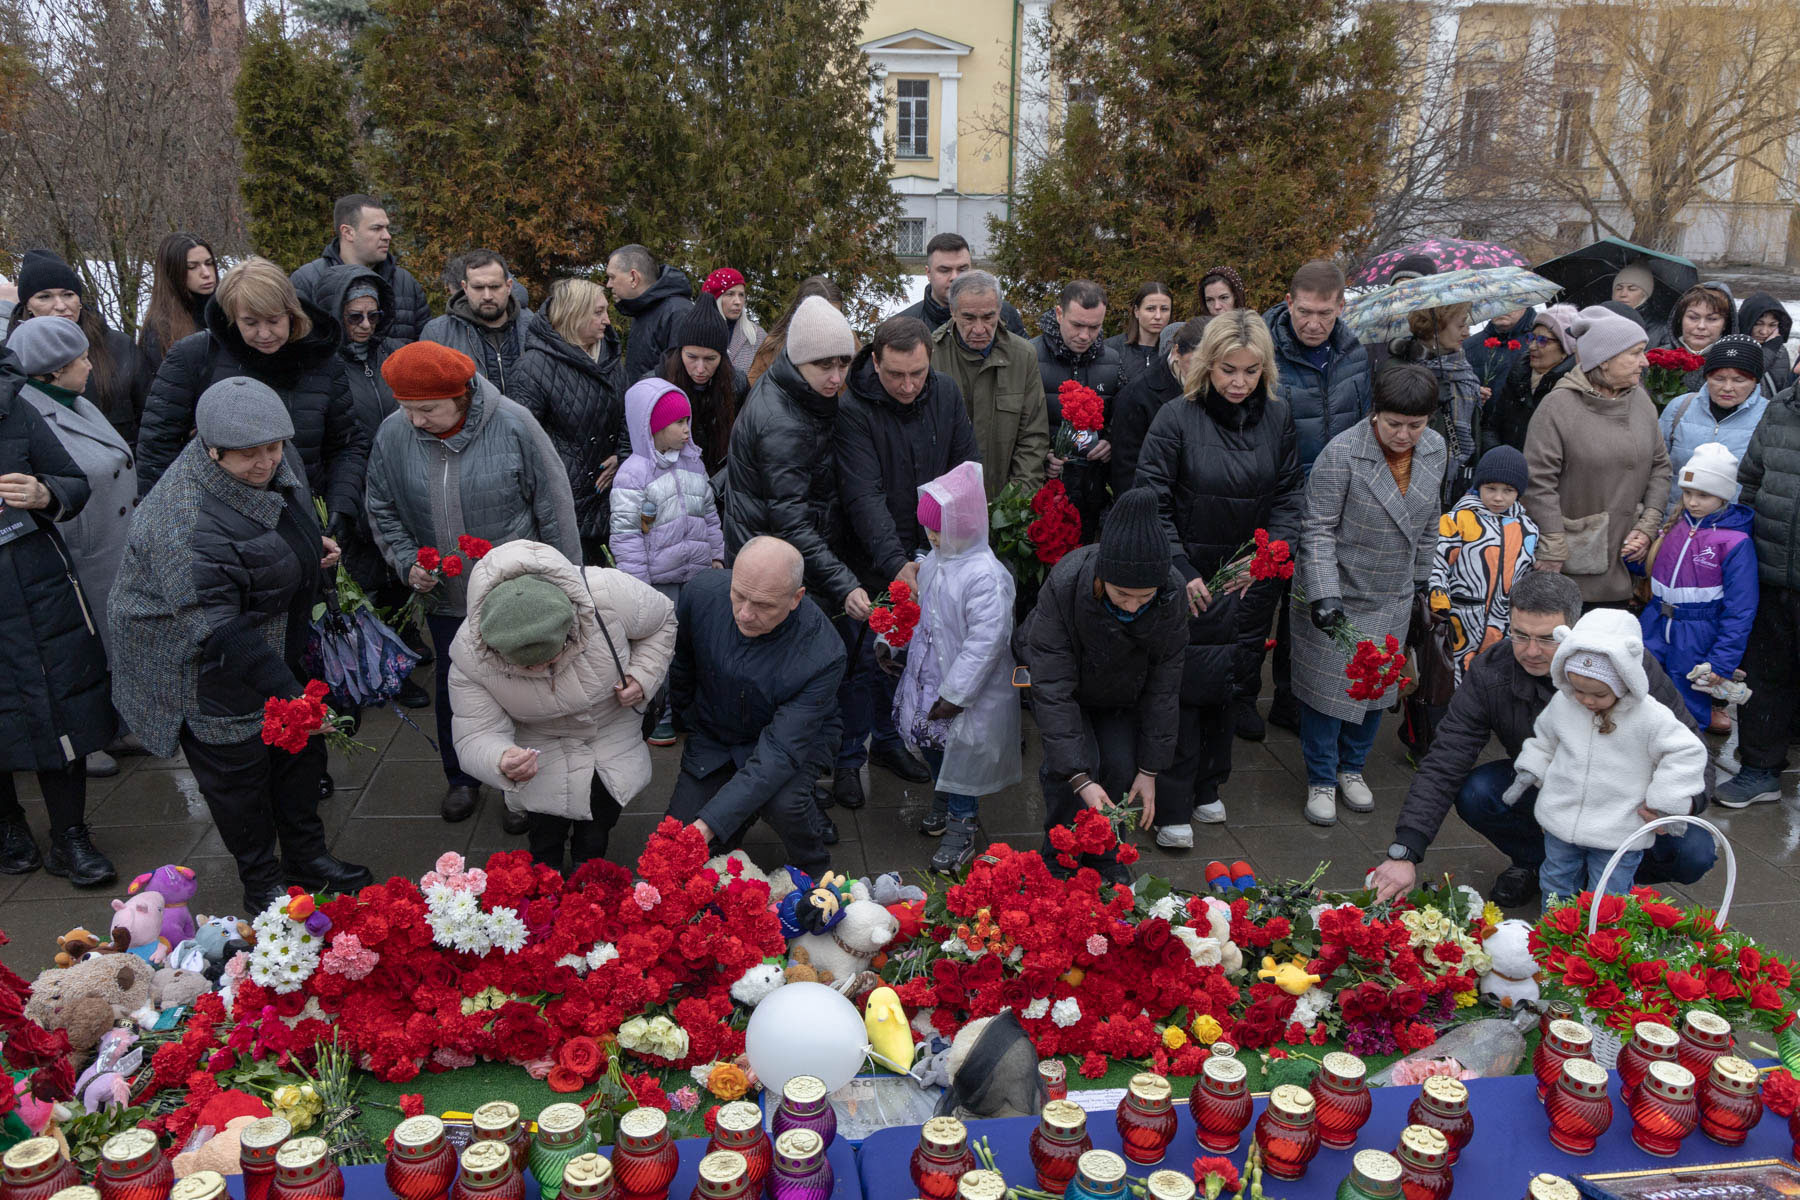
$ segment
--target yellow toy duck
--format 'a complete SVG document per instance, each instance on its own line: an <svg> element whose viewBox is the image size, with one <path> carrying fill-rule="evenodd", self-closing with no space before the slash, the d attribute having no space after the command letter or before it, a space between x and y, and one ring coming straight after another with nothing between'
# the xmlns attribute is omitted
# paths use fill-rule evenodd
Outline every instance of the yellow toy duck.
<svg viewBox="0 0 1800 1200"><path fill-rule="evenodd" d="M1262 959L1263 967L1257 974L1260 979L1271 980L1284 991L1295 996L1301 995L1320 982L1320 976L1307 973L1304 960L1297 957L1291 961L1277 965L1273 957L1266 956Z"/></svg>
<svg viewBox="0 0 1800 1200"><path fill-rule="evenodd" d="M912 1065L915 1048L906 1013L894 989L885 986L873 990L867 1002L863 1019L871 1048L871 1056L879 1063L898 1073L906 1073Z"/></svg>

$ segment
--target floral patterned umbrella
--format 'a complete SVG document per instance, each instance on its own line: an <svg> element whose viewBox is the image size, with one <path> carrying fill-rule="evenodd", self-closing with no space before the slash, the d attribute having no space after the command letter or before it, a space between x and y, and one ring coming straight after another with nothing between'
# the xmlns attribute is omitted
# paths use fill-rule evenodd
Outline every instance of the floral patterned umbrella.
<svg viewBox="0 0 1800 1200"><path fill-rule="evenodd" d="M1351 304L1342 318L1361 342L1374 343L1405 336L1409 332L1407 316L1414 311L1470 303L1470 323L1476 324L1514 309L1548 300L1561 290L1559 285L1519 266L1507 266L1491 269L1454 271L1405 280L1362 296Z"/></svg>
<svg viewBox="0 0 1800 1200"><path fill-rule="evenodd" d="M1529 267L1529 261L1514 250L1498 244L1449 238L1430 238L1384 253L1366 262L1350 281L1351 286L1366 287L1386 284L1397 264L1404 258L1415 255L1428 257L1436 263L1440 272L1508 266Z"/></svg>

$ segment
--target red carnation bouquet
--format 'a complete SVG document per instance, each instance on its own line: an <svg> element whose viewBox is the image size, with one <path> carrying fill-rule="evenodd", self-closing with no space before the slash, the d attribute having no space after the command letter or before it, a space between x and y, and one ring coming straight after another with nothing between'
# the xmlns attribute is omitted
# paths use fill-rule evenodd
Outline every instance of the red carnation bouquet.
<svg viewBox="0 0 1800 1200"><path fill-rule="evenodd" d="M890 583L877 600L868 617L869 628L877 635L878 641L897 651L906 646L912 638L921 614L920 606L914 598L911 587L902 580L896 579Z"/></svg>
<svg viewBox="0 0 1800 1200"><path fill-rule="evenodd" d="M1649 350L1647 357L1649 364L1644 376L1644 385L1659 411L1674 399L1691 391L1686 382L1686 374L1704 367L1704 358L1682 347Z"/></svg>
<svg viewBox="0 0 1800 1200"><path fill-rule="evenodd" d="M1104 399L1090 387L1071 379L1063 382L1057 391L1062 416L1051 450L1056 457L1065 459L1086 453L1097 441L1105 419Z"/></svg>
<svg viewBox="0 0 1800 1200"><path fill-rule="evenodd" d="M330 690L326 683L317 679L308 681L302 694L290 700L272 696L265 701L261 737L265 744L296 754L300 754L313 734L323 732L329 748L344 752L370 748L354 740L350 732L355 723L352 717L336 715L324 702Z"/></svg>
<svg viewBox="0 0 1800 1200"><path fill-rule="evenodd" d="M416 552L415 564L440 582L460 577L468 564L480 560L494 548L489 540L462 533L457 540L458 552L446 553L431 545L421 545ZM413 591L392 625L398 630L408 623L414 623L423 631L425 614L438 603L435 587L431 592Z"/></svg>
<svg viewBox="0 0 1800 1200"><path fill-rule="evenodd" d="M1506 360L1497 355L1490 354L1485 361L1481 382L1483 386L1491 388L1499 367L1504 365ZM1522 343L1516 339L1503 340L1495 336L1488 336L1482 343L1485 348L1491 351L1502 350L1509 352L1516 352L1522 348Z"/></svg>
<svg viewBox="0 0 1800 1200"><path fill-rule="evenodd" d="M1292 580L1295 564L1289 543L1285 540L1272 538L1266 529L1257 528L1252 540L1239 547L1228 562L1219 568L1207 582L1207 590L1214 596L1241 581L1244 589L1254 583L1272 580Z"/></svg>
<svg viewBox="0 0 1800 1200"><path fill-rule="evenodd" d="M1403 679L1407 658L1397 638L1391 634L1386 636L1381 647L1366 639L1358 641L1344 675L1352 682L1346 693L1353 699L1361 701L1379 700L1392 687Z"/></svg>
<svg viewBox="0 0 1800 1200"><path fill-rule="evenodd" d="M989 536L991 548L1014 575L1021 611L1028 609L1050 568L1080 544L1082 524L1080 514L1068 497L1062 480L1053 478L1029 495L1017 481L1008 484L990 506Z"/></svg>

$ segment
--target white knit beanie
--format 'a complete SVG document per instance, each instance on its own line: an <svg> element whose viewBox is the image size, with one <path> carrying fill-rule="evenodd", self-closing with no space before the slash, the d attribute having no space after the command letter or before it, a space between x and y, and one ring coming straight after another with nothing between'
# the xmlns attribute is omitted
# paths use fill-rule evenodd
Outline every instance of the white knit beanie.
<svg viewBox="0 0 1800 1200"><path fill-rule="evenodd" d="M1617 697L1624 698L1627 689L1611 657L1601 651L1581 649L1571 654L1564 664L1564 673L1578 675L1606 684Z"/></svg>
<svg viewBox="0 0 1800 1200"><path fill-rule="evenodd" d="M1644 327L1599 305L1582 309L1567 329L1576 339L1579 366L1585 373L1635 346L1646 343L1647 335Z"/></svg>
<svg viewBox="0 0 1800 1200"><path fill-rule="evenodd" d="M852 358L856 351L851 328L845 316L821 296L808 296L799 306L790 321L786 336L786 352L791 362L799 365L833 357Z"/></svg>
<svg viewBox="0 0 1800 1200"><path fill-rule="evenodd" d="M1709 442L1697 447L1680 471L1679 486L1683 489L1691 489L1720 498L1731 504L1738 494L1737 474L1739 461L1723 443Z"/></svg>

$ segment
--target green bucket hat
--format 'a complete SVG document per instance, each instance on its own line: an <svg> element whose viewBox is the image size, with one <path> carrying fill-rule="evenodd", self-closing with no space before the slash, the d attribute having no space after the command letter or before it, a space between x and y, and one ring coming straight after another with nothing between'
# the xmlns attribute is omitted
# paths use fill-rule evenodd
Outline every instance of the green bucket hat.
<svg viewBox="0 0 1800 1200"><path fill-rule="evenodd" d="M574 606L560 586L538 576L526 575L507 580L492 588L483 602L479 630L482 641L510 663L522 667L534 667L549 661L562 651L575 620Z"/></svg>

